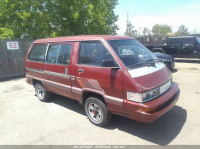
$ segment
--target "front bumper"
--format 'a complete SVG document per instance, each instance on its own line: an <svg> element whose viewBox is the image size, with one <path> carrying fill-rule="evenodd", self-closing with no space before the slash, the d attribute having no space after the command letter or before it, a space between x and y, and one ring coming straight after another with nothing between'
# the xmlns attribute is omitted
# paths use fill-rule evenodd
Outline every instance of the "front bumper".
<svg viewBox="0 0 200 149"><path fill-rule="evenodd" d="M179 88L177 83L173 83L169 90L157 98L153 100L146 103L138 103L130 101L127 101L126 105L127 107L129 118L134 120L146 123L150 123L154 121L167 112L173 107L178 100L178 99L180 92ZM144 111L148 111L148 109L155 109L149 112L144 112ZM147 109L143 111L142 111L137 109Z"/></svg>

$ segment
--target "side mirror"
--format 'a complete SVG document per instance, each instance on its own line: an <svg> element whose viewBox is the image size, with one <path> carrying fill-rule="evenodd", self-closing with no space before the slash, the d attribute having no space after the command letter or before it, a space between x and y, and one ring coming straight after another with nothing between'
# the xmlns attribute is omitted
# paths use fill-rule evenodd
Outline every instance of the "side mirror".
<svg viewBox="0 0 200 149"><path fill-rule="evenodd" d="M102 63L102 67L114 69L119 69L120 68L116 62L115 60L111 59L106 59L108 60L103 60Z"/></svg>
<svg viewBox="0 0 200 149"><path fill-rule="evenodd" d="M193 45L197 45L198 44L195 40L193 43Z"/></svg>

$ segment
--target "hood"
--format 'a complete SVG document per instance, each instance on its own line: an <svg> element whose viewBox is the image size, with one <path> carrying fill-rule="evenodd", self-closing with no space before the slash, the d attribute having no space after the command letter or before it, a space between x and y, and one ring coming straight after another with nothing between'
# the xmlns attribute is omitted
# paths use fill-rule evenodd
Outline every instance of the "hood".
<svg viewBox="0 0 200 149"><path fill-rule="evenodd" d="M153 89L157 87L158 87L166 82L170 79L171 79L171 73L168 69L163 63L159 62L160 63L156 63L155 67L151 66L147 66L135 69L129 70L129 73L134 81L138 87L140 87L142 92L145 92Z"/></svg>
<svg viewBox="0 0 200 149"><path fill-rule="evenodd" d="M154 52L156 53L153 53L156 57L161 58L169 59L173 59L170 55L158 52Z"/></svg>

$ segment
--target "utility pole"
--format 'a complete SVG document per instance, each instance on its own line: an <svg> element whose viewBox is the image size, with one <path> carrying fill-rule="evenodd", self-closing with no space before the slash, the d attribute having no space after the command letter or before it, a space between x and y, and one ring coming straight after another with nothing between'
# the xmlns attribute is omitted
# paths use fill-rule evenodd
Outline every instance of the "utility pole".
<svg viewBox="0 0 200 149"><path fill-rule="evenodd" d="M141 25L139 28L139 35L140 37L141 29Z"/></svg>
<svg viewBox="0 0 200 149"><path fill-rule="evenodd" d="M129 25L128 16L128 12L127 15L127 34L128 32L128 23Z"/></svg>
<svg viewBox="0 0 200 149"><path fill-rule="evenodd" d="M194 34L197 34L196 28L195 26Z"/></svg>

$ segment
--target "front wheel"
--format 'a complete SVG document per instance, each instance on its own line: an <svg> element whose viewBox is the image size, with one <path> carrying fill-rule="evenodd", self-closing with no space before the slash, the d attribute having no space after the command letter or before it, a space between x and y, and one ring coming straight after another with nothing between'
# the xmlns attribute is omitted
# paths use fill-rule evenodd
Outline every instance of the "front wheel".
<svg viewBox="0 0 200 149"><path fill-rule="evenodd" d="M40 83L36 83L35 86L35 92L37 96L40 101L48 101L50 96L50 93L46 91L46 90L42 84Z"/></svg>
<svg viewBox="0 0 200 149"><path fill-rule="evenodd" d="M84 105L84 109L86 114L90 121L91 122L95 125L102 127L106 125L110 122L111 118L111 115L107 107L99 98L95 97L91 97L87 98Z"/></svg>

